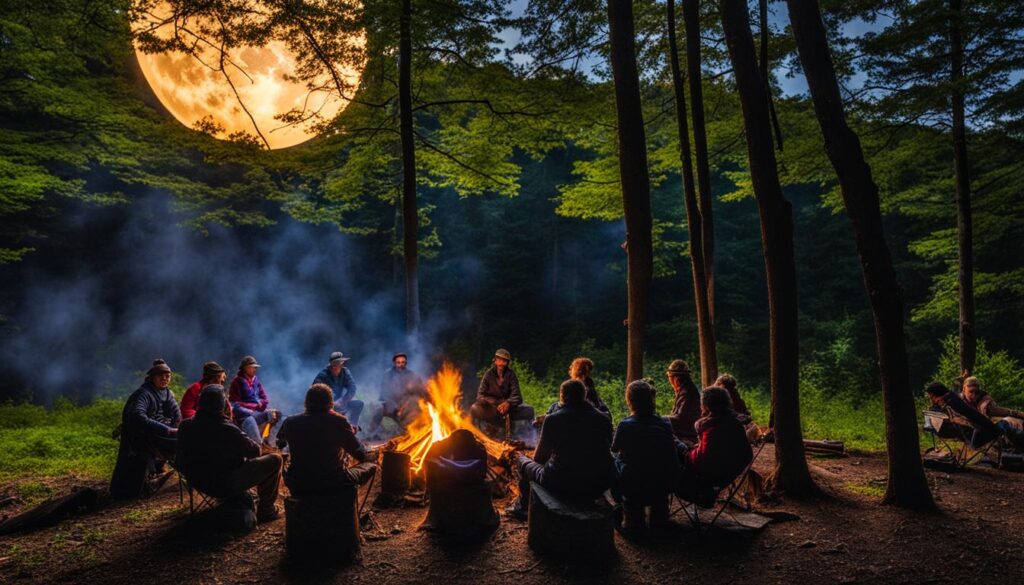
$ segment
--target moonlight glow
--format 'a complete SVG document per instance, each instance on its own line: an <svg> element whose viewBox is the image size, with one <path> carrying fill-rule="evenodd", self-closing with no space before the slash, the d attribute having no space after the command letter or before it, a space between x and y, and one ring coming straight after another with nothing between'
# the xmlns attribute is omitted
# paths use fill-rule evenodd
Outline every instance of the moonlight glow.
<svg viewBox="0 0 1024 585"><path fill-rule="evenodd" d="M231 133L244 132L257 137L262 135L270 148L283 148L299 144L315 136L314 124L318 121L329 120L342 111L348 102L335 91L310 90L305 83L289 79L295 72L296 58L284 42L275 40L262 47L240 47L229 51L224 68L231 83L218 68L220 55L211 47L200 44L197 57L180 52L146 53L136 49L135 53L145 78L157 97L176 119L190 128L207 118L224 130L216 134L218 138L227 138ZM302 111L313 118L297 124L287 124L275 118L291 111ZM345 82L352 88L359 82L360 70L341 70ZM170 24L156 29L157 34L170 34ZM325 80L318 80L317 86L334 87Z"/></svg>

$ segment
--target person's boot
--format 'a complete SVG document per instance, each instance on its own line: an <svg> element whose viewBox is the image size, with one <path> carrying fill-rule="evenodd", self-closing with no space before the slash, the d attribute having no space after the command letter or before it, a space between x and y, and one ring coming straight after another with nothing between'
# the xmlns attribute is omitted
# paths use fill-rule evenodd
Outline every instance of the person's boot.
<svg viewBox="0 0 1024 585"><path fill-rule="evenodd" d="M643 532L645 528L644 508L626 503L623 508L624 514L624 520L622 524L622 533L626 536L636 536Z"/></svg>
<svg viewBox="0 0 1024 585"><path fill-rule="evenodd" d="M651 505L650 512L650 527L654 530L663 531L672 527L671 523L669 519L669 503L667 499Z"/></svg>

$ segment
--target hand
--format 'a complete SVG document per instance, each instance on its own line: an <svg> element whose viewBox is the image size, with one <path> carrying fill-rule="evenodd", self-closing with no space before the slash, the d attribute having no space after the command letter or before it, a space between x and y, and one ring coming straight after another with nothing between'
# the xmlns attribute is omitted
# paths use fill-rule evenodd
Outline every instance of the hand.
<svg viewBox="0 0 1024 585"><path fill-rule="evenodd" d="M173 427L169 427L168 430L168 436L172 437L176 437L178 433L178 429Z"/></svg>
<svg viewBox="0 0 1024 585"><path fill-rule="evenodd" d="M506 401L499 404L497 407L498 414L505 415L511 410L511 405Z"/></svg>

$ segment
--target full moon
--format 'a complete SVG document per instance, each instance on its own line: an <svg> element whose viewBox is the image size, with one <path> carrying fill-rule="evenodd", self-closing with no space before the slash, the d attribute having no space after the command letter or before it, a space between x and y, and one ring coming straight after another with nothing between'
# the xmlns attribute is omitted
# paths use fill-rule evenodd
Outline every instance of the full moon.
<svg viewBox="0 0 1024 585"><path fill-rule="evenodd" d="M144 76L155 95L177 120L191 128L196 128L198 123L212 121L218 129L214 134L218 138L228 138L231 134L243 132L255 137L271 149L285 148L305 142L316 135L315 125L317 121L330 120L343 110L348 103L328 81L328 76L313 83L313 87L331 87L331 91L320 89L311 90L305 83L292 78L296 71L296 57L283 41L274 40L261 47L243 46L227 51L223 73L216 65L220 62L220 52L206 45L197 45L196 56L180 52L146 53L136 47L135 54ZM344 81L352 89L358 84L361 71L351 67L339 70ZM304 112L304 122L288 123L276 118L289 112ZM172 34L172 24L164 24L153 31L159 36ZM157 20L140 24L147 27Z"/></svg>

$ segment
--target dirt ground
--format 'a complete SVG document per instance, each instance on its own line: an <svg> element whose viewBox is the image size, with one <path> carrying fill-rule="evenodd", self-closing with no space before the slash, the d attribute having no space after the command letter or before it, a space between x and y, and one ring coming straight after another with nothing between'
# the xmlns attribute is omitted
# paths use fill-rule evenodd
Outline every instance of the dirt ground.
<svg viewBox="0 0 1024 585"><path fill-rule="evenodd" d="M676 533L631 542L616 534L617 556L604 563L572 563L564 559L539 556L527 546L527 523L505 520L483 543L454 545L416 528L426 513L424 508L387 509L375 512L377 523L393 535L365 542L361 561L342 567L316 568L288 563L284 557L284 518L241 535L221 530L201 514L191 518L179 504L177 485L172 482L151 500L112 506L33 533L0 539L0 582L117 584L246 583L402 583L616 583L946 583L1017 582L1024 574L1021 503L1024 499L1024 474L980 467L958 474L927 472L942 511L936 515L914 514L878 505L886 471L884 456L854 455L836 459L812 460L816 475L837 497L807 504L785 500L756 506L761 511L787 511L800 519L773 523L758 533L739 535L716 532L698 535L682 524ZM773 456L770 445L758 459L757 468L766 472ZM1 515L19 511L16 503L0 510Z"/></svg>

